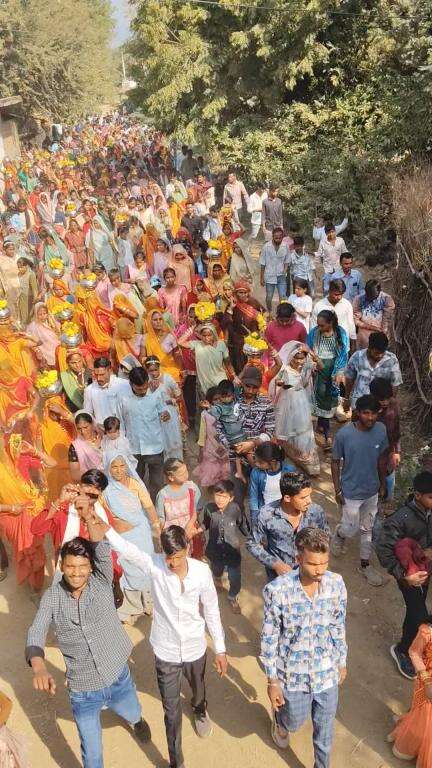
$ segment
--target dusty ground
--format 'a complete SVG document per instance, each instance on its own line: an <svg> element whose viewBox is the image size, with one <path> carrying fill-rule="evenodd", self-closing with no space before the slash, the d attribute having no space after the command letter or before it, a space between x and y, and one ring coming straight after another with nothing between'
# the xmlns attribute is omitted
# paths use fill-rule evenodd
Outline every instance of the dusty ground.
<svg viewBox="0 0 432 768"><path fill-rule="evenodd" d="M200 741L193 730L187 690L185 686L183 729L184 754L187 768L218 768L222 765L258 768L268 765L295 768L312 768L311 727L307 724L292 740L292 748L284 753L275 748L270 737L269 707L266 692L265 677L257 663L262 607L261 591L264 584L263 568L244 551L243 566L243 587L240 598L243 611L242 616L233 616L227 603L226 593L219 596L230 664L227 677L220 680L211 666L213 655L210 650L207 676L209 712L214 722L214 733L208 741ZM332 562L332 567L343 575L348 589L348 677L342 688L336 725L332 767L337 768L385 768L402 765L393 755L384 738L393 726L392 713L402 713L409 704L412 684L399 675L389 655L389 646L398 637L403 612L398 591L391 578L379 589L369 587L357 572L358 556L357 544L353 543L344 561ZM31 673L25 664L23 655L26 632L36 610L25 590L17 588L12 567L8 579L0 585L0 688L14 700L14 708L9 723L10 727L28 738L32 766L75 768L80 766L78 737L70 712L66 689L62 685L64 662L52 636L48 639L47 659L58 684L57 695L51 699L32 691ZM129 632L134 644L131 664L144 714L152 729L152 743L143 752L116 717L106 711L102 717L106 768L164 766L167 756L162 710L156 685L152 653L148 642L150 619L144 616ZM333 499L328 457L324 457L320 481L316 482L315 500L324 507L333 527L338 518L338 510Z"/></svg>
<svg viewBox="0 0 432 768"><path fill-rule="evenodd" d="M257 663L258 637L262 612L261 590L264 583L262 567L245 552L243 562L244 585L240 597L243 614L237 617L231 613L225 594L219 596L230 663L228 676L220 681L210 664L207 676L209 711L215 725L211 739L203 742L194 734L186 686L184 706L184 751L187 768L219 768L220 764L258 767L269 764L294 768L309 768L313 765L310 727L306 726L292 739L292 749L284 754L275 749L269 735L269 709L266 694L265 678ZM357 572L357 549L354 543L345 559L332 564L344 576L348 590L348 677L342 688L335 734L333 768L344 768L349 764L354 768L381 768L401 765L392 755L384 737L392 727L392 712L401 713L409 704L411 683L399 676L388 653L389 644L397 637L402 614L399 596L392 579L379 589L370 588ZM62 685L64 666L53 637L48 638L47 659L58 684L57 695L52 699L35 693L31 686L31 673L25 664L23 654L26 632L35 610L25 590L17 588L12 568L8 579L1 584L0 611L0 639L1 647L0 686L15 702L9 724L12 729L26 735L29 741L32 766L76 768L80 765L77 731L71 719L66 689ZM151 725L153 736L152 744L143 753L121 723L108 712L103 713L105 761L107 768L142 766L162 766L167 755L161 706L156 686L151 649L148 643L150 619L144 616L129 632L134 644L131 665L145 715ZM324 459L322 478L316 486L315 500L324 506L333 525L338 513L332 500L328 459Z"/></svg>

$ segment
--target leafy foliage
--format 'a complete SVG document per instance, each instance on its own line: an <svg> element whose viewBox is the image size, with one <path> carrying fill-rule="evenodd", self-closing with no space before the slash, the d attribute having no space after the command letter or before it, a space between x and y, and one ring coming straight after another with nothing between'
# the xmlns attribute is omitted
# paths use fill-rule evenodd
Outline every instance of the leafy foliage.
<svg viewBox="0 0 432 768"><path fill-rule="evenodd" d="M0 73L1 95L21 95L27 114L51 117L60 120L69 120L93 110L114 98L117 77L114 53L110 48L113 25L109 0L75 0L73 4L68 0L3 0L0 6Z"/></svg>
<svg viewBox="0 0 432 768"><path fill-rule="evenodd" d="M179 0L138 0L129 53L134 64L132 74L139 86L132 97L164 128L191 142L199 143L222 168L227 162L237 167L246 179L278 178L294 219L304 222L324 208L337 216L345 203L350 206L358 248L372 255L383 250L382 233L389 225L391 175L406 159L430 153L432 90L432 7L429 0L309 0L303 4L293 0L253 0L240 6L236 0L220 0L212 6Z"/></svg>

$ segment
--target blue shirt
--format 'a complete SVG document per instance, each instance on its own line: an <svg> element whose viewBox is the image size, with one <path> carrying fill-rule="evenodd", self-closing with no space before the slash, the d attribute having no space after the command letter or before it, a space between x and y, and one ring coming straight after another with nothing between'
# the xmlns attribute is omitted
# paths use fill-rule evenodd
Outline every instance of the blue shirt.
<svg viewBox="0 0 432 768"><path fill-rule="evenodd" d="M140 397L135 395L131 390L130 396L121 398L120 405L120 413L124 424L126 436L130 443L132 452L137 455L154 455L162 453L164 449L164 441L160 414L166 410L166 406L159 391L152 392L148 391L146 395Z"/></svg>
<svg viewBox="0 0 432 768"><path fill-rule="evenodd" d="M281 561L293 567L296 563L296 556L295 537L300 530L306 527L316 527L331 533L323 509L319 505L312 503L306 512L301 518L299 525L295 530L283 511L279 500L262 508L258 516L257 522L246 544L248 551L265 566L269 576L274 578L276 574L273 570L273 566L276 561Z"/></svg>
<svg viewBox="0 0 432 768"><path fill-rule="evenodd" d="M351 269L348 275L345 274L341 268L330 274L324 274L323 281L323 287L324 295L328 294L330 281L337 279L341 279L345 282L346 290L343 297L352 303L353 299L363 291L365 285L362 273L356 269Z"/></svg>
<svg viewBox="0 0 432 768"><path fill-rule="evenodd" d="M270 582L264 589L264 619L261 637L261 660L268 678L277 678L285 691L313 692L318 693L339 684L339 670L345 667L347 650L345 635L346 589L342 577L338 574L326 570L313 599L307 595L301 584L299 570L297 569Z"/></svg>
<svg viewBox="0 0 432 768"><path fill-rule="evenodd" d="M383 423L376 422L372 428L367 430L360 430L352 423L347 424L337 432L333 442L332 458L336 460L343 460L341 475L341 487L343 495L347 500L365 500L378 493L379 487L378 461L380 456L389 446L386 428Z"/></svg>

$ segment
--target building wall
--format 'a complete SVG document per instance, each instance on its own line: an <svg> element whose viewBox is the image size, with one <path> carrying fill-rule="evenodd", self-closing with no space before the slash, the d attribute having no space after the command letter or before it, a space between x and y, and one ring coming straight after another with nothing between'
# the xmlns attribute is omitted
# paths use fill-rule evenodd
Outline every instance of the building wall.
<svg viewBox="0 0 432 768"><path fill-rule="evenodd" d="M4 120L0 113L0 161L5 157L12 159L19 157L20 153L20 146L17 126L15 120L12 119L8 120Z"/></svg>

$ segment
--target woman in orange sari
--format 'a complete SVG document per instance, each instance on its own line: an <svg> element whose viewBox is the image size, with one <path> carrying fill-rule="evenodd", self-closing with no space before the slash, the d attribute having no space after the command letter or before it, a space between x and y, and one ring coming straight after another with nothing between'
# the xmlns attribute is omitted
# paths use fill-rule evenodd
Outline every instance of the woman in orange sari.
<svg viewBox="0 0 432 768"><path fill-rule="evenodd" d="M142 366L146 357L144 339L142 334L136 333L135 327L133 322L125 317L123 317L117 320L114 335L114 351L117 365L128 355L133 355Z"/></svg>
<svg viewBox="0 0 432 768"><path fill-rule="evenodd" d="M9 450L9 444L4 442L4 438L0 438L0 533L11 543L16 563L16 576L19 584L27 582L32 590L39 591L43 588L44 575L45 555L43 539L34 537L30 529L32 519L41 512L46 503L43 495L30 481L26 482L18 470Z"/></svg>
<svg viewBox="0 0 432 768"><path fill-rule="evenodd" d="M146 356L157 357L160 362L160 366L163 373L170 374L178 385L181 381L181 374L183 367L183 360L182 355L177 343L177 340L164 319L161 311L157 309L153 309L148 312L146 320L146 327L147 331L144 338Z"/></svg>
<svg viewBox="0 0 432 768"><path fill-rule="evenodd" d="M40 421L40 436L44 452L57 463L55 467L47 468L46 475L49 501L54 501L59 497L61 489L65 483L70 482L68 453L70 444L75 436L74 420L72 415L66 408L60 381L56 385L50 388L51 392L40 388L40 392L44 398L42 417Z"/></svg>
<svg viewBox="0 0 432 768"><path fill-rule="evenodd" d="M84 332L86 344L94 357L108 355L111 347L112 335L115 326L116 316L112 311L107 309L102 303L94 288L91 288L84 287L80 284L76 290L76 310L75 315Z"/></svg>
<svg viewBox="0 0 432 768"><path fill-rule="evenodd" d="M14 330L12 326L6 309L2 310L4 316L0 321L0 427L11 429L16 420L30 414L34 408L37 400L33 384L36 371L36 367L31 350L38 346L38 342L25 334Z"/></svg>
<svg viewBox="0 0 432 768"><path fill-rule="evenodd" d="M142 238L141 250L145 253L149 276L154 274L154 254L157 248L158 233L154 225L149 224L145 227L145 231Z"/></svg>

